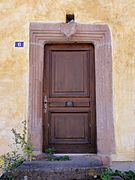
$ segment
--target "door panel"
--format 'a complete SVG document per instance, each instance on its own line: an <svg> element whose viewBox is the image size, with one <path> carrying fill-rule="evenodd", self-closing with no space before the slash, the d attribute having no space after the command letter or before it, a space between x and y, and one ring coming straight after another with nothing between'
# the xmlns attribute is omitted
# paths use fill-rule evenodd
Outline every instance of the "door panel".
<svg viewBox="0 0 135 180"><path fill-rule="evenodd" d="M45 54L44 77L44 92L43 92L45 100L44 103L44 121L43 125L44 139L43 149L50 147L56 148L57 152L66 152L70 153L74 152L85 153L89 152L94 153L96 152L96 125L95 92L94 53L94 49L93 45L89 44L54 44L50 45L45 45Z"/></svg>
<svg viewBox="0 0 135 180"><path fill-rule="evenodd" d="M67 97L84 96L88 96L89 94L89 87L88 79L89 77L87 76L88 72L88 62L89 64L88 57L88 52L86 51L82 52L74 50L70 51L53 51L51 55L52 55L51 61L50 64L50 70L52 66L52 71L50 71L51 81L50 83L52 83L51 86L52 87L50 92L52 97Z"/></svg>
<svg viewBox="0 0 135 180"><path fill-rule="evenodd" d="M51 120L50 137L50 143L73 143L88 143L88 125L87 127L88 121L88 113L70 113L66 112L68 113L52 113L50 118Z"/></svg>

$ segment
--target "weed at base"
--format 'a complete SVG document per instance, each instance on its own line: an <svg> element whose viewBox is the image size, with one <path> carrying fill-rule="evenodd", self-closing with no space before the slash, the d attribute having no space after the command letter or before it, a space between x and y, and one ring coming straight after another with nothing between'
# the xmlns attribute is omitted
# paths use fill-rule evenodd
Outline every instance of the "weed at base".
<svg viewBox="0 0 135 180"><path fill-rule="evenodd" d="M70 160L69 156L66 155L62 156L55 156L54 153L56 153L56 149L52 148L49 148L44 151L47 153L48 156L47 157L48 162L49 161L66 161Z"/></svg>

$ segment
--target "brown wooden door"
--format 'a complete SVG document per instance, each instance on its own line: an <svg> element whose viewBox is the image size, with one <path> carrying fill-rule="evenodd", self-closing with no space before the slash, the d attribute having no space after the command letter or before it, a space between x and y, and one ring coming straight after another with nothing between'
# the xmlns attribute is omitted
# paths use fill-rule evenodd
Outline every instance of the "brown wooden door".
<svg viewBox="0 0 135 180"><path fill-rule="evenodd" d="M89 44L53 44L51 45L45 45L44 81L44 93L43 91L44 99L44 126L43 130L44 134L43 147L43 151L46 148L53 147L60 153L96 153L96 134L95 101L95 92L94 53L94 49L93 45Z"/></svg>

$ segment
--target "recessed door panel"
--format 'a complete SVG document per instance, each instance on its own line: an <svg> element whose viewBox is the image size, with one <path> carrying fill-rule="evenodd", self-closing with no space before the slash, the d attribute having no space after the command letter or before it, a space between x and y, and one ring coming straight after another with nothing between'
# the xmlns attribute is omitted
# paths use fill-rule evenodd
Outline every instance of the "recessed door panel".
<svg viewBox="0 0 135 180"><path fill-rule="evenodd" d="M82 96L84 97L89 95L89 85L88 80L89 78L88 73L89 75L88 68L87 68L89 64L88 57L88 52L86 51L82 51L82 52L74 50L75 51L53 51L51 60L50 65L52 67L52 71L50 71L51 83L52 83L50 87L50 93L52 97L71 97Z"/></svg>
<svg viewBox="0 0 135 180"><path fill-rule="evenodd" d="M88 137L88 129L89 127L87 126L88 122L88 113L70 113L66 112L68 113L51 113L51 118L50 116L51 121L50 136L50 143L79 143L87 143L89 142Z"/></svg>

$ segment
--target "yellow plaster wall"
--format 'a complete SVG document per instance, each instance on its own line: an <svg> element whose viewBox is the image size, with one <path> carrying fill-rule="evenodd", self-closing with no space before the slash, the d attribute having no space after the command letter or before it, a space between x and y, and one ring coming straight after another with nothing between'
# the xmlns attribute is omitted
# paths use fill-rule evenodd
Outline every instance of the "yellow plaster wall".
<svg viewBox="0 0 135 180"><path fill-rule="evenodd" d="M116 147L116 155L113 155L113 160L135 160L135 0L0 0L0 154L4 153L9 150L8 144L11 144L12 140L12 134L10 130L13 128L20 129L22 120L27 119L28 95L28 82L29 40L29 22L65 22L65 14L71 12L75 14L76 22L83 23L105 23L109 25L112 33L113 57L113 90L115 131ZM22 40L26 43L24 48L14 48L14 42L17 40Z"/></svg>

